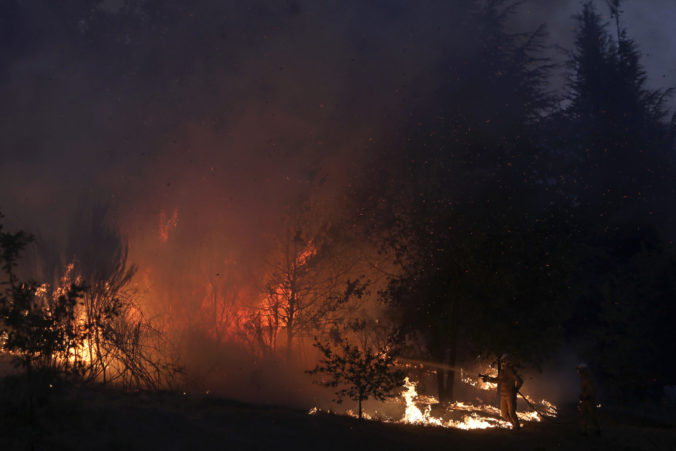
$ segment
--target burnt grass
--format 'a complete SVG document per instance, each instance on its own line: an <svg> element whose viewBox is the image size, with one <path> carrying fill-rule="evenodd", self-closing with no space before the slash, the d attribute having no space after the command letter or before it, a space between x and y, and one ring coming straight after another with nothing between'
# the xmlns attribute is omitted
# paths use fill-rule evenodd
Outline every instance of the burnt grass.
<svg viewBox="0 0 676 451"><path fill-rule="evenodd" d="M27 395L19 380L3 382L0 412L0 450L322 450L633 450L676 450L676 432L672 426L626 414L615 414L601 409L600 419L603 430L601 436L584 436L578 433L577 414L573 406L563 406L559 418L538 423L526 423L521 431L497 430L470 431L376 422L323 413L308 415L306 411L280 406L256 405L207 396L176 392L128 392L99 386L65 385L60 383L44 384L42 390L32 390L33 407L32 416L27 410Z"/></svg>

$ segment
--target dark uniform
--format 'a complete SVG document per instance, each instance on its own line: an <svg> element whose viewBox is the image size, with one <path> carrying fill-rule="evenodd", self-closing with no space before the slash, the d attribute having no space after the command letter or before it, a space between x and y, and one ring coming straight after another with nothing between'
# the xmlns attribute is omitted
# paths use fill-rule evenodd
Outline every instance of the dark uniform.
<svg viewBox="0 0 676 451"><path fill-rule="evenodd" d="M591 380L591 375L588 368L585 364L581 364L576 368L580 377L580 392L578 405L578 409L581 415L581 433L586 434L593 432L600 435L600 428L596 413L596 404L594 387Z"/></svg>

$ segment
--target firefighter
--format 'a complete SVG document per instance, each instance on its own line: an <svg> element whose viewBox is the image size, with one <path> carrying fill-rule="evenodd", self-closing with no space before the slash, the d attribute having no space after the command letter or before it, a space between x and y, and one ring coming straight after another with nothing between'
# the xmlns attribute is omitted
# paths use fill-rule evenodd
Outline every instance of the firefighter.
<svg viewBox="0 0 676 451"><path fill-rule="evenodd" d="M577 372L580 378L580 392L578 404L578 409L581 416L581 433L586 435L592 432L600 436L600 428L596 414L596 405L594 387L591 380L591 374L587 365L581 362L577 367Z"/></svg>
<svg viewBox="0 0 676 451"><path fill-rule="evenodd" d="M500 408L501 414L504 419L512 424L514 430L520 430L520 424L516 413L517 399L517 394L523 384L523 380L518 374L515 369L512 360L508 354L503 354L500 359L502 366L497 377L483 376L484 381L490 381L497 382L500 395Z"/></svg>

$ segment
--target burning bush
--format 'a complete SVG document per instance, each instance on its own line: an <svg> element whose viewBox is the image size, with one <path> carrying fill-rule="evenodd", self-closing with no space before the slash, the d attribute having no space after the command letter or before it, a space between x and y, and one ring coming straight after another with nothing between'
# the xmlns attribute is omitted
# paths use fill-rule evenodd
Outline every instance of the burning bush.
<svg viewBox="0 0 676 451"><path fill-rule="evenodd" d="M14 364L29 374L34 370L45 370L76 379L118 383L126 387L140 387L157 388L177 372L177 367L169 362L159 359L155 344L161 339L161 334L153 328L133 301L126 288L135 272L135 267L127 267L125 250L112 255L114 263L111 270L90 276L85 284L80 276L74 276L74 265L70 264L56 286L52 288L46 283L40 284L34 281L22 281L15 272L21 253L34 238L23 232L7 233L0 228L0 259L5 277L4 290L0 295L0 331L3 351L10 355Z"/></svg>
<svg viewBox="0 0 676 451"><path fill-rule="evenodd" d="M3 349L11 355L14 363L29 372L35 367L49 366L57 355L67 355L69 351L81 338L78 328L74 326L76 304L82 295L83 288L77 284L73 284L53 297L51 303L43 303L41 295L43 287L34 282L22 282L15 272L19 257L25 246L33 240L32 236L28 235L21 231L16 233L3 232L0 224L0 244L2 267L5 276L4 291L0 296L0 331L3 341Z"/></svg>

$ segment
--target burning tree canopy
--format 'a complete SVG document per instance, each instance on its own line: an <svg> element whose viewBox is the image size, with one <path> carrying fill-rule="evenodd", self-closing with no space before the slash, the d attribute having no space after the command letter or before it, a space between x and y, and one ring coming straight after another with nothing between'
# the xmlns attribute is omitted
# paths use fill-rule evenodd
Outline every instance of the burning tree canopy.
<svg viewBox="0 0 676 451"><path fill-rule="evenodd" d="M116 2L72 0L63 4L10 0L0 20L0 37L10 44L0 59L2 105L0 201L14 228L37 234L29 245L28 234L1 232L5 278L0 306L5 354L30 367L41 365L82 380L119 384L126 388L174 388L305 406L324 396L303 372L324 358L324 368L350 387L341 392L360 401L403 390L402 399L386 401L407 415L382 414L382 419L444 426L503 427L486 399L458 399L464 390L487 395L461 368L511 352L528 371L573 353L594 365L609 398L628 400L658 399L674 379L672 326L676 313L674 226L674 122L667 119L671 91L653 88L619 2L610 2L615 25L610 28L590 1L582 6L568 57L568 78L559 80L543 27L523 32L519 7L502 0L418 3L393 0L387 7L372 2L166 1ZM395 388L394 356L380 341L396 335L402 360L434 363L437 367L404 365L409 381ZM335 348L339 334L354 325L354 341ZM365 400L367 415L378 415Z"/></svg>
<svg viewBox="0 0 676 451"><path fill-rule="evenodd" d="M247 327L264 350L276 351L279 331L284 331L287 357L293 355L294 341L299 337L306 337L329 330L342 321L351 307L350 301L362 298L366 286L355 272L353 258L345 258L337 252L341 243L337 243L326 223L313 224L306 214L292 217L286 229L276 241L267 261L263 297L250 311Z"/></svg>

